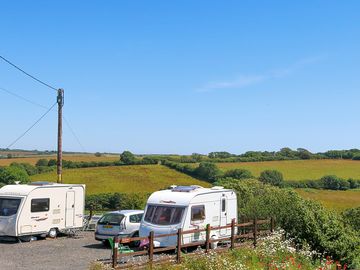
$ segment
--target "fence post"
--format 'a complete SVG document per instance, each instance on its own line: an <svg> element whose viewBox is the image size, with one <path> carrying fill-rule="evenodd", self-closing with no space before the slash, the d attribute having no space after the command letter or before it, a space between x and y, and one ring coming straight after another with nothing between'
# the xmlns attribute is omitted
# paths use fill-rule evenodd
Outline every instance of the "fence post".
<svg viewBox="0 0 360 270"><path fill-rule="evenodd" d="M114 244L112 252L112 268L115 268L117 266L118 252L119 242L119 238L120 237L116 236L114 238Z"/></svg>
<svg viewBox="0 0 360 270"><path fill-rule="evenodd" d="M209 243L210 239L210 231L211 233L210 228L210 224L207 224L206 227L206 240L205 244L206 248L206 253L208 253L210 248L210 241Z"/></svg>
<svg viewBox="0 0 360 270"><path fill-rule="evenodd" d="M232 249L234 248L235 240L235 219L232 219L231 224L231 244L230 248Z"/></svg>
<svg viewBox="0 0 360 270"><path fill-rule="evenodd" d="M177 234L177 263L180 263L181 261L181 250L182 234L182 230L183 229L179 228Z"/></svg>
<svg viewBox="0 0 360 270"><path fill-rule="evenodd" d="M253 223L253 239L254 237L253 244L255 248L257 245L257 235L258 229L257 218L254 218Z"/></svg>
<svg viewBox="0 0 360 270"><path fill-rule="evenodd" d="M271 233L273 233L275 228L275 221L273 217L272 216L270 222L271 220Z"/></svg>
<svg viewBox="0 0 360 270"><path fill-rule="evenodd" d="M153 259L154 243L154 233L152 230L149 235L149 253L148 251L149 259L150 267L152 268Z"/></svg>

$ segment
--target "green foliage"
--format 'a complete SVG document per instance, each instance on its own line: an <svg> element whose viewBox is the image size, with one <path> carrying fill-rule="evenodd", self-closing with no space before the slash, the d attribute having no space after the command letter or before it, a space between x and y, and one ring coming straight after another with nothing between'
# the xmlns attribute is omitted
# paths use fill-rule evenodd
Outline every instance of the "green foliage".
<svg viewBox="0 0 360 270"><path fill-rule="evenodd" d="M147 199L150 194L146 193L104 193L102 194L95 194L86 196L86 200L85 207L86 209L101 210L113 210L136 209L144 209Z"/></svg>
<svg viewBox="0 0 360 270"><path fill-rule="evenodd" d="M249 170L243 169L232 169L234 170L229 170L224 173L224 177L227 177L237 179L249 179L254 178L254 177Z"/></svg>
<svg viewBox="0 0 360 270"><path fill-rule="evenodd" d="M50 159L48 163L48 166L56 166L57 164L57 160L55 159Z"/></svg>
<svg viewBox="0 0 360 270"><path fill-rule="evenodd" d="M136 160L136 157L129 151L124 151L120 156L120 161L127 165L135 164Z"/></svg>
<svg viewBox="0 0 360 270"><path fill-rule="evenodd" d="M97 157L101 157L103 155L99 152L96 152L94 155Z"/></svg>
<svg viewBox="0 0 360 270"><path fill-rule="evenodd" d="M321 178L320 180L324 189L339 190L346 190L350 188L350 183L347 181L336 176L332 175L328 175Z"/></svg>
<svg viewBox="0 0 360 270"><path fill-rule="evenodd" d="M25 170L29 176L34 175L38 173L38 168L30 164L26 163L18 163L14 162L10 164L10 166L17 167L19 167Z"/></svg>
<svg viewBox="0 0 360 270"><path fill-rule="evenodd" d="M17 166L10 166L8 167L1 167L0 170L0 182L6 184L15 184L16 181L19 181L21 183L26 183L30 182L30 180L29 176L24 168Z"/></svg>
<svg viewBox="0 0 360 270"><path fill-rule="evenodd" d="M46 159L39 159L36 163L35 167L36 166L38 167L41 166L48 166L49 161Z"/></svg>
<svg viewBox="0 0 360 270"><path fill-rule="evenodd" d="M295 191L265 185L258 181L252 180L239 181L235 179L231 181L229 180L218 183L227 188L233 189L237 192L239 217L253 218L256 217L275 217L278 226L284 229L289 236L294 238L296 242L300 245L306 242L313 249L325 255L333 256L334 259L339 260L350 265L360 267L360 239L353 230L346 226L338 215L325 209L320 204L313 201L303 199Z"/></svg>
<svg viewBox="0 0 360 270"><path fill-rule="evenodd" d="M202 179L204 179L210 182L213 182L217 180L221 174L221 171L217 168L216 164L209 162L204 162L200 163L198 168L196 168L195 172L198 177Z"/></svg>
<svg viewBox="0 0 360 270"><path fill-rule="evenodd" d="M266 184L270 184L274 186L282 186L283 184L283 177L282 173L276 170L264 170L260 175L259 180L264 183Z"/></svg>
<svg viewBox="0 0 360 270"><path fill-rule="evenodd" d="M355 230L360 234L360 207L356 207L358 208L353 208L345 210L342 214L342 216L346 224L348 224Z"/></svg>
<svg viewBox="0 0 360 270"><path fill-rule="evenodd" d="M236 156L234 155L224 151L221 152L212 152L208 154L208 157L212 159L218 158L223 159L229 158L233 156Z"/></svg>

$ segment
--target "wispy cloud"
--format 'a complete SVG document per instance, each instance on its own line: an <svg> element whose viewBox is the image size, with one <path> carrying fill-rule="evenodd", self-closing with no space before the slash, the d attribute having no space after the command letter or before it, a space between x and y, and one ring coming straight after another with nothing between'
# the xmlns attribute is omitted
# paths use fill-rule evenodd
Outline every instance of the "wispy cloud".
<svg viewBox="0 0 360 270"><path fill-rule="evenodd" d="M318 57L306 58L300 60L289 66L285 68L267 71L262 74L241 75L231 80L224 81L210 82L206 84L202 87L197 90L200 92L206 92L223 89L238 89L257 84L259 84L272 79L277 79L285 77L291 74L297 70L306 66L317 62L321 60L323 56Z"/></svg>

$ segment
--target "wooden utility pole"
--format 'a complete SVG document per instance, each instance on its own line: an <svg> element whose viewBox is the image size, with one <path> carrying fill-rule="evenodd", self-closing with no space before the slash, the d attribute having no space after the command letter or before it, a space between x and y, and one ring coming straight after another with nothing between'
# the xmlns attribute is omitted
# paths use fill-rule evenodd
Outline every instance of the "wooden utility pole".
<svg viewBox="0 0 360 270"><path fill-rule="evenodd" d="M62 110L64 103L64 90L62 89L58 89L57 101L58 105L58 140L57 159L57 183L62 183Z"/></svg>

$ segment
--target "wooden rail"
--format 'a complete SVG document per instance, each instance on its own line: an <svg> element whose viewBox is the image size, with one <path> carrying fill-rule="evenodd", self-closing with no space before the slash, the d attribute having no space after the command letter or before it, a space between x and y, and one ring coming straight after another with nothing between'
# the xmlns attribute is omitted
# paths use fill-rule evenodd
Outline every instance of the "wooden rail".
<svg viewBox="0 0 360 270"><path fill-rule="evenodd" d="M181 248L204 246L205 248L205 252L208 253L212 243L219 242L230 241L230 249L235 248L237 240L246 238L249 239L253 239L253 244L256 248L259 233L265 230L259 227L265 227L260 225L267 224L271 226L265 231L273 232L275 227L274 218L261 220L255 219L253 221L244 223L237 224L234 218L231 223L225 226L211 227L208 223L204 229L199 229L183 231L180 227L176 233L158 235L154 235L152 230L147 237L122 238L114 237L114 246L112 252L112 267L116 269L121 269L131 267L131 264L118 264L119 259L127 257L131 257L143 255L147 255L148 259L143 265L149 264L151 266L155 263L154 258L154 254L173 250L177 253L175 259L176 263L181 263ZM130 243L136 241L141 241L144 240L148 240L149 244L148 249L129 253L119 253L118 250L119 244ZM176 245L160 248L154 248L154 238L170 237L175 235L177 238ZM201 232L205 232L205 240L201 240L194 242L183 244L183 236L190 234L199 233ZM231 229L230 235L222 238L215 239L211 239L211 231L218 230L221 229ZM239 228L248 229L246 233L241 234L238 232Z"/></svg>

